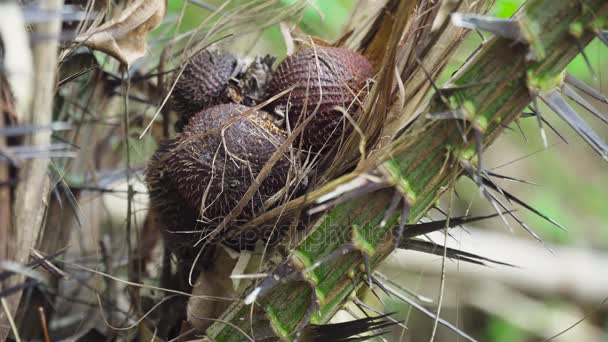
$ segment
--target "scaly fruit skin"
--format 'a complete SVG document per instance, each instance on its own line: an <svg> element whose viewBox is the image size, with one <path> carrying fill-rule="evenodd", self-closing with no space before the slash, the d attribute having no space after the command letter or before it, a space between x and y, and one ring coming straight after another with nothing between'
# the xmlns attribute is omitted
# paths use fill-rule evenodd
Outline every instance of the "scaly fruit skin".
<svg viewBox="0 0 608 342"><path fill-rule="evenodd" d="M198 212L188 206L184 205L184 199L176 192L176 184L167 171L167 165L166 160L174 146L173 141L169 141L162 144L152 157L148 163L145 170L145 179L149 192L149 209L156 224L160 229L169 252L173 252L181 262L190 261L194 259L197 251L191 251L191 247L198 238L200 234L183 234L179 232L188 231L202 231L207 227L197 220L198 216ZM187 273L187 265L183 271Z"/></svg>
<svg viewBox="0 0 608 342"><path fill-rule="evenodd" d="M213 105L223 102L221 98L231 76L235 71L237 67L237 60L232 54L221 52L212 52L204 50L192 57L179 78L171 95L174 109L180 115L175 127L176 131L180 132L188 122L192 116L204 109Z"/></svg>
<svg viewBox="0 0 608 342"><path fill-rule="evenodd" d="M307 125L303 133L302 148L319 151L324 144L331 146L331 141L339 136L343 131L343 127L348 124L343 118L344 114L334 108L340 106L348 110L349 114L355 116L360 103L367 92L363 90L367 82L373 75L373 68L369 61L363 56L355 52L343 48L329 47L317 47L302 50L289 57L280 63L269 86L268 97L273 96L295 85L295 88L272 104L274 111L283 111L292 130L302 122L318 108L315 118Z"/></svg>
<svg viewBox="0 0 608 342"><path fill-rule="evenodd" d="M214 229L222 220L238 203L252 184L255 178L272 155L286 139L286 134L278 128L261 112L254 112L242 118L236 118L251 108L236 104L222 104L204 110L193 116L182 132L156 152L146 170L146 179L149 189L152 209L158 213L163 229L163 234L171 249L191 247L202 236ZM227 230L236 230L239 224L261 213L264 202L286 185L290 164L287 158L283 157L274 166L270 174L261 184L256 194L240 215ZM238 249L248 248L259 239L265 239L267 232L263 230L256 232L249 232L247 236L237 235L224 242ZM202 234L176 234L171 231L193 231L200 230ZM218 239L228 236L226 231Z"/></svg>

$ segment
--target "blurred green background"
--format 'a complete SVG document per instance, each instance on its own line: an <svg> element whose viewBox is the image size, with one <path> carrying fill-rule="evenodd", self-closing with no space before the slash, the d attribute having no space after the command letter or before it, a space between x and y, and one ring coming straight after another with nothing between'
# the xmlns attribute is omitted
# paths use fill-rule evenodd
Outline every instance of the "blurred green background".
<svg viewBox="0 0 608 342"><path fill-rule="evenodd" d="M521 184L504 184L506 188L568 228L568 232L563 232L532 214L520 209L517 213L550 245L573 246L605 252L608 248L608 173L605 165L581 139L546 107L541 107L543 115L567 140L567 144L546 127L549 140L549 148L545 149L541 141L536 119L522 119L520 123L526 138L516 129L506 132L485 154L486 167L499 167L494 171L535 182L537 186ZM329 41L337 39L342 33L359 1L355 0L343 0L331 1L315 0L304 12L298 24L300 29L309 34ZM567 69L575 76L605 93L608 86L604 70L608 70L607 50L597 38L585 49L595 73L594 77L581 56L577 57ZM478 318L478 331L472 333L482 340L499 341L527 341L538 339L499 315L481 314L473 310L471 314ZM490 206L481 199L475 186L467 181L461 181L456 188L463 199L458 205L462 213L469 205L472 198L471 214L486 214L493 211ZM280 56L286 52L278 24L264 30L259 40L258 51ZM180 31L184 32L193 29L209 16L210 10L194 4L188 4ZM444 74L444 79L459 66L473 49L481 43L480 36L472 34L457 56L451 61ZM509 18L524 1L520 0L497 0L491 14L498 17ZM524 239L533 239L514 225L515 233L509 233L499 221L490 221L479 228L520 236ZM553 297L540 299L546 306L547 316L564 305L577 305L566 299ZM580 110L582 117L607 141L608 130L600 121ZM183 6L183 1L173 0L169 2L170 15L177 16ZM608 321L605 313L599 316L598 325L603 326L605 341L608 341ZM403 312L403 304L388 300L387 305L391 310ZM219 7L223 1L204 1L210 8ZM292 5L294 0L282 0L280 6ZM410 325L410 332L405 333L405 340L416 340L408 336L413 329ZM406 282L417 277L399 276ZM229 6L237 6L244 1L233 1ZM599 108L606 113L606 105ZM596 270L603 273L608 270Z"/></svg>

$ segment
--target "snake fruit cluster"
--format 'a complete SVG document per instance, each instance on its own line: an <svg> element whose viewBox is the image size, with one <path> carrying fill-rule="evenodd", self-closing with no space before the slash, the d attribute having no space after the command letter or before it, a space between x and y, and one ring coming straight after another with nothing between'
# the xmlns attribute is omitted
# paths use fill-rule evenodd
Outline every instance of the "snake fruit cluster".
<svg viewBox="0 0 608 342"><path fill-rule="evenodd" d="M168 246L174 251L186 249L215 228L238 204L277 149L287 140L288 134L301 124L306 124L296 147L318 152L324 144L330 143L343 132L343 113L340 107L354 115L361 102L368 81L372 75L372 67L365 57L343 48L318 47L314 49L305 49L289 57L278 66L266 87L267 77L258 71L263 69L237 71L237 60L230 54L205 52L194 57L176 83L172 98L175 110L179 113L177 136L162 145L153 157L146 169L146 180L150 194L151 208L156 215ZM267 177L259 185L253 197L227 229L235 232L239 224L261 214L268 200L282 189L287 188L290 169L289 150L285 151L275 163ZM224 232L217 238L239 249L250 247L256 240L267 238L259 231L250 236L232 236L226 240ZM287 93L266 107L267 112L253 109L240 103L238 99L254 99L265 100L281 92ZM275 124L278 120L270 114L284 114L283 126ZM237 96L225 96L232 89L242 92ZM244 87L233 87L240 82L245 83ZM179 232L201 232L194 235ZM270 59L264 58L265 67ZM251 75L257 75L253 81Z"/></svg>

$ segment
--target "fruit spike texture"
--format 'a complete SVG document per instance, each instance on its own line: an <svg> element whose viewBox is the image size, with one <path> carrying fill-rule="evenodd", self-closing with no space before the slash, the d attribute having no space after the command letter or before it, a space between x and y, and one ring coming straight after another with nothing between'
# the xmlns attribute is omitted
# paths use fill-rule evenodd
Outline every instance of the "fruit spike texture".
<svg viewBox="0 0 608 342"><path fill-rule="evenodd" d="M168 247L178 255L185 255L198 239L210 232L237 204L252 184L260 171L280 145L286 140L286 134L274 125L263 112L254 112L239 119L235 118L251 108L236 104L221 104L204 110L193 116L182 132L156 152L146 170L146 180L149 189L151 206L157 216ZM239 224L261 213L264 202L286 185L290 164L287 158L283 156L274 166L270 174L262 183L254 197L227 230L235 230ZM237 249L251 248L258 239L266 240L271 231L260 230L244 236L228 237L228 231L218 236L223 242ZM174 233L195 230L201 233L192 234Z"/></svg>
<svg viewBox="0 0 608 342"><path fill-rule="evenodd" d="M273 96L295 85L293 90L276 101L273 107L275 111L283 111L287 117L291 130L313 113L318 105L318 111L303 132L302 147L318 151L326 144L331 147L330 141L340 136L347 122L340 111L335 109L336 105L348 109L348 113L355 118L359 103L367 93L363 89L367 82L373 75L373 67L365 57L355 52L343 48L329 47L317 47L302 50L286 58L278 67L273 76L269 89L269 95Z"/></svg>
<svg viewBox="0 0 608 342"><path fill-rule="evenodd" d="M176 123L176 131L181 131L193 115L210 106L220 103L220 98L237 66L237 60L232 54L221 52L213 52L204 50L193 56L186 66L183 72L177 81L171 96L174 109L179 115L179 119Z"/></svg>

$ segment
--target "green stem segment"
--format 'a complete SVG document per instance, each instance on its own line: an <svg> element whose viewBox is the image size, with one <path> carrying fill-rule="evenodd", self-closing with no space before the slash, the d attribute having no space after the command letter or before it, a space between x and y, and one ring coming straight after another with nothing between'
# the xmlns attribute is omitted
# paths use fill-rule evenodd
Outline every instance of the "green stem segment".
<svg viewBox="0 0 608 342"><path fill-rule="evenodd" d="M450 87L433 97L425 113L453 111L464 113L467 118L463 128L463 121L427 119L424 114L396 140L391 154L394 158L380 162L379 169L402 194L410 206L409 222L415 222L422 217L462 170L460 162L478 163L472 130L483 133L483 144L487 146L500 134L504 127L516 119L531 101L531 94L558 86L565 67L593 37L594 28L606 28L608 4L605 0L530 0L515 18L524 29L528 45L518 44L503 38L494 39L480 49L451 80ZM364 254L369 256L372 269L391 253L393 245L392 230L399 216L392 217L384 226L380 224L395 192L392 187L345 203L328 211L294 250L290 259L291 267L301 270L311 266L316 261L348 243L355 245L355 250L326 262L304 275L302 280L282 284L257 300L254 308L241 302L231 306L221 319L230 323L217 322L208 331L209 335L219 341L245 341L244 332L257 337L272 332L284 340L294 340L296 331L307 323L308 317L313 324L327 322L346 302L365 278L362 266ZM311 317L309 308L314 304L313 299L320 305ZM464 143L463 133L469 138ZM528 60L534 55L537 60Z"/></svg>

